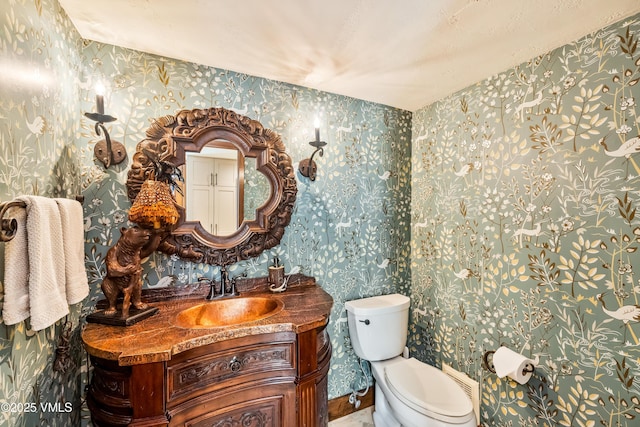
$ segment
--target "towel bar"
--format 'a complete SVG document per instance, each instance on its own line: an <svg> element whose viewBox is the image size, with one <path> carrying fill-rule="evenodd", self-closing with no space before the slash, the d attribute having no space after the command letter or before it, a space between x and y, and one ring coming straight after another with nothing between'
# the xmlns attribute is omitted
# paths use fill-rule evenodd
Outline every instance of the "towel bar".
<svg viewBox="0 0 640 427"><path fill-rule="evenodd" d="M21 201L12 201L8 202L0 203L0 242L7 242L11 240L15 235L17 228L17 221L13 218L9 219L4 217L7 211L8 210L13 207L21 208L25 208L26 204ZM76 195L75 199L82 204L84 200L84 196L80 195Z"/></svg>

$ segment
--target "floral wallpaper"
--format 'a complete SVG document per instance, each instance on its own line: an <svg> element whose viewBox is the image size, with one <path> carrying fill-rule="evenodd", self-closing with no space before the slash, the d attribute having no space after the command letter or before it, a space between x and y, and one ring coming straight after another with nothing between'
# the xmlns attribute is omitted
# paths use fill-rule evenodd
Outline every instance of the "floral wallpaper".
<svg viewBox="0 0 640 427"><path fill-rule="evenodd" d="M346 97L84 40L80 37L56 0L14 0L0 4L0 202L24 193L66 198L83 194L87 268L91 295L56 326L34 333L27 321L14 326L0 325L0 404L11 404L0 413L0 426L61 426L89 424L82 400L89 369L79 335L84 318L102 295L99 286L105 270L104 256L126 226L129 204L124 185L130 160L106 170L92 157L97 135L83 113L95 109L93 88L98 80L107 86L106 111L119 119L108 125L111 136L125 145L130 156L152 119L184 109L223 106L260 121L281 134L294 163L310 156L314 117L320 116L322 139L328 142L315 183L298 175L298 196L293 217L280 245L258 257L233 266L232 275L264 276L273 257L278 255L289 271L295 267L312 276L335 300L329 328L333 349L328 395L333 398L364 387L364 379L349 343L344 302L355 298L398 291L412 296L410 348L418 358L437 365L445 361L481 382L482 422L486 425L635 425L639 410L639 319L630 317L638 305L639 279L634 274L640 230L636 211L639 199L640 160L625 148L638 143L639 16L635 16L492 77L414 113ZM155 253L145 263L145 287L176 286L219 274L217 267L187 262ZM502 344L541 360L533 379L523 386L490 373L481 366L482 355ZM70 363L62 369L53 366L57 347L67 338L70 344ZM5 268L0 260L0 288Z"/></svg>
<svg viewBox="0 0 640 427"><path fill-rule="evenodd" d="M57 4L28 1L4 1L0 6L0 171L0 201L5 202L20 194L34 194L52 197L71 197L82 192L80 172L84 161L76 136L80 111L78 101L81 94L75 78L81 68L78 51L68 48L69 39L78 38L69 20L58 19L60 12ZM81 307L77 305L72 307L69 315L47 329L36 332L31 330L29 321L10 326L0 323L0 426L59 426L80 425L81 412L82 378L87 375L79 338ZM0 244L0 295L4 296L4 244ZM68 359L56 359L56 350L63 347L67 342L70 350Z"/></svg>
<svg viewBox="0 0 640 427"><path fill-rule="evenodd" d="M487 79L414 113L412 124L412 270L411 289L412 304L411 347L421 359L437 364L445 362L479 381L481 389L481 422L488 426L640 426L640 278L637 272L640 261L640 216L636 215L640 202L640 106L640 48L640 16L637 15ZM482 367L483 354L502 345L541 361L532 379L525 385L494 375Z"/></svg>
<svg viewBox="0 0 640 427"><path fill-rule="evenodd" d="M311 155L314 117L319 116L321 136L328 144L318 163L318 177L314 183L298 174L298 195L293 216L280 245L258 257L232 266L231 275L265 276L274 256L281 258L288 272L295 268L312 277L335 299L328 331L334 348L329 377L330 399L364 387L364 380L348 339L344 302L355 298L398 291L408 293L410 288L411 113L369 102L93 42L81 38L56 0L14 0L0 4L0 115L0 202L26 193L65 198L83 194L86 264L91 290L88 299L72 309L72 315L47 330L33 333L28 321L14 326L0 325L0 404L14 410L0 411L0 426L64 426L89 424L82 397L90 368L79 336L85 316L94 310L96 301L103 296L99 286L105 271L105 253L119 238L120 228L128 226L125 182L131 156L153 118L187 109L223 106L257 120L281 134L296 168L297 162ZM99 80L106 86L105 111L119 119L106 125L112 138L125 144L130 159L107 170L93 158L93 147L99 139L84 112L95 110L95 85ZM145 260L145 287L176 286L219 274L218 267L186 262L157 253ZM54 369L54 357L62 336L70 338L73 366L62 373ZM58 407L41 410L40 403L58 403ZM24 403L37 403L35 411L25 410ZM0 260L0 280L4 280L4 264Z"/></svg>
<svg viewBox="0 0 640 427"><path fill-rule="evenodd" d="M271 189L266 177L256 169L256 161L254 158L246 157L244 163L244 218L248 220L252 220L256 218L256 212L259 207L268 200L271 193Z"/></svg>
<svg viewBox="0 0 640 427"><path fill-rule="evenodd" d="M287 271L297 268L303 273L313 277L335 299L330 330L334 351L330 373L329 396L335 397L350 393L353 383L358 381L356 357L350 350L345 326L344 301L365 295L388 293L399 288L409 290L410 224L410 185L411 113L372 103L236 73L91 42L83 41L80 47L81 60L86 66L81 81L105 80L109 94L104 101L106 110L119 119L110 126L111 137L122 142L132 154L152 119L183 109L223 106L257 120L281 134L296 169L299 161L310 156L314 149L307 143L314 138L314 117L319 115L321 137L328 143L323 157L318 159L319 175L314 183L298 174L298 194L292 218L280 245L255 258L231 266L230 273L234 276L246 273L248 277L266 276L275 255L283 262ZM83 191L85 198L85 227L87 239L87 264L93 291L90 306L102 295L99 286L104 270L104 257L107 250L118 240L120 227L127 226L127 211L130 205L124 190L127 169L127 164L91 180ZM218 278L219 267L187 262L155 252L145 264L144 283L149 288L171 284L176 286L197 281L199 277ZM94 137L92 122L83 121L79 139L89 142L87 150L92 150ZM93 95L89 89L83 95L82 110L94 109ZM84 164L84 174L91 175L96 166Z"/></svg>

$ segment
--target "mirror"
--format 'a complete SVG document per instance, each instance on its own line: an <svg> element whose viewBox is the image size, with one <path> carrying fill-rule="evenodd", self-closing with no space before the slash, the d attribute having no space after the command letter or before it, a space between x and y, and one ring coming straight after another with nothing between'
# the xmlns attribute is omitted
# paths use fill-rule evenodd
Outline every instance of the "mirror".
<svg viewBox="0 0 640 427"><path fill-rule="evenodd" d="M255 219L257 210L263 204L271 197L271 187L265 175L264 175L258 171L255 159L245 158L244 173L244 218L248 220Z"/></svg>
<svg viewBox="0 0 640 427"><path fill-rule="evenodd" d="M138 143L128 175L127 184L128 196L132 204L143 183L154 170L154 161L168 162L181 168L185 182L181 184L185 197L175 194L180 218L174 229L164 231L158 250L191 260L218 265L227 265L259 255L263 251L278 244L290 219L297 192L294 171L280 136L275 132L262 126L259 122L223 108L181 110L174 116L164 116L155 120L147 131L145 139Z"/></svg>
<svg viewBox="0 0 640 427"><path fill-rule="evenodd" d="M176 192L175 197L178 204L185 209L185 221L199 221L204 229L214 236L225 236L233 234L241 225L244 220L255 220L257 210L271 197L271 187L265 176L257 169L256 158L245 157L227 141L218 140L207 143L200 152L186 152L185 163L180 169L185 182L180 182L181 192Z"/></svg>

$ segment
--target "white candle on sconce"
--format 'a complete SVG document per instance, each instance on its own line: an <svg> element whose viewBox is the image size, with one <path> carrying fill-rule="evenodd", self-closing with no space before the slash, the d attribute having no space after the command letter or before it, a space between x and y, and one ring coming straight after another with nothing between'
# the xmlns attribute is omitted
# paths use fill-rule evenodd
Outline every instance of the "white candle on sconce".
<svg viewBox="0 0 640 427"><path fill-rule="evenodd" d="M316 117L314 121L315 133L315 137L316 141L320 141L319 118Z"/></svg>
<svg viewBox="0 0 640 427"><path fill-rule="evenodd" d="M104 114L104 102L105 86L101 83L103 82L98 82L96 85L95 89L96 93L96 109L98 114Z"/></svg>

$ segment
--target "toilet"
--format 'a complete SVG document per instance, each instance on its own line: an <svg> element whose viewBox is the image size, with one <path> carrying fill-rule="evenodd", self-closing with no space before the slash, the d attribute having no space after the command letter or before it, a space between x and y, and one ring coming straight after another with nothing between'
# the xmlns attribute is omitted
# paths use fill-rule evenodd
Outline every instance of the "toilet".
<svg viewBox="0 0 640 427"><path fill-rule="evenodd" d="M403 357L407 338L409 298L399 294L392 294L350 301L345 304L347 310L350 338L357 356L370 362L375 384L375 407L373 416L376 427L477 427L472 401L455 381L438 369L415 359Z"/></svg>

